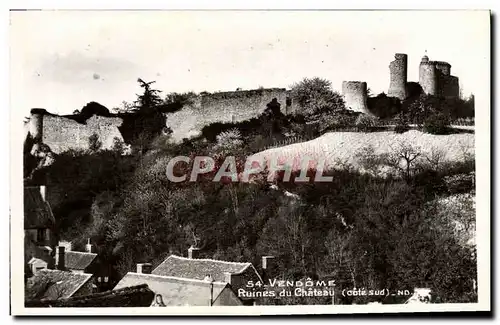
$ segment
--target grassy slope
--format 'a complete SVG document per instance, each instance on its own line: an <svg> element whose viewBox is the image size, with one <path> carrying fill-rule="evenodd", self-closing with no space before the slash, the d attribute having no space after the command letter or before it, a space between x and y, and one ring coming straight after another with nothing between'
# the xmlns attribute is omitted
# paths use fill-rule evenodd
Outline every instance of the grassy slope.
<svg viewBox="0 0 500 325"><path fill-rule="evenodd" d="M424 154L429 154L433 148L443 151L444 159L451 161L463 159L465 153L469 153L474 154L474 134L433 135L414 130L401 134L397 134L393 132L375 132L371 133L351 132L335 132L327 133L320 137L310 141L299 143L277 148L269 149L256 154L252 158L264 157L266 160L278 158L281 164L284 160L288 163L306 156L318 161L323 158L326 162L327 167L337 167L339 162L352 164L354 167L358 167L357 157L360 150L368 146L372 146L375 150L375 154L390 153L402 143L407 144L418 149ZM294 168L298 167L297 160L293 164Z"/></svg>

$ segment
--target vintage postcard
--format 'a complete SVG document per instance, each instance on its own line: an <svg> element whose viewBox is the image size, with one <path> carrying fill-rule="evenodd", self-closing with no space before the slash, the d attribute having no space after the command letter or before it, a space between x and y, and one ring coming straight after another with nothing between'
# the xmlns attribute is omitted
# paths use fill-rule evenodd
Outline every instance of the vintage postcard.
<svg viewBox="0 0 500 325"><path fill-rule="evenodd" d="M490 311L490 12L485 10L421 11L248 10L244 11L133 10L18 10L10 12L11 192L11 311L13 315L258 315Z"/></svg>

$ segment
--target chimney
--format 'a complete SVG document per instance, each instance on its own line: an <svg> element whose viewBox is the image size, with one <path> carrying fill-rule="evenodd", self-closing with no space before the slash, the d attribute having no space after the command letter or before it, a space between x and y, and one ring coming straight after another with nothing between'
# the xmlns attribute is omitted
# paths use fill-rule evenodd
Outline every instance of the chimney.
<svg viewBox="0 0 500 325"><path fill-rule="evenodd" d="M92 253L92 244L90 242L90 238L88 238L87 245L86 243L85 248L86 252L91 253Z"/></svg>
<svg viewBox="0 0 500 325"><path fill-rule="evenodd" d="M40 188L40 193L43 200L44 201L46 201L46 187L45 185L41 185Z"/></svg>
<svg viewBox="0 0 500 325"><path fill-rule="evenodd" d="M65 248L64 246L60 246L59 245L57 255L58 253L57 268L59 270L65 270Z"/></svg>
<svg viewBox="0 0 500 325"><path fill-rule="evenodd" d="M150 263L138 263L136 269L136 273L147 274L151 274L152 268L152 264Z"/></svg>
<svg viewBox="0 0 500 325"><path fill-rule="evenodd" d="M68 241L61 240L58 242L58 246L62 246L65 247L65 252L73 251L72 250L72 243Z"/></svg>
<svg viewBox="0 0 500 325"><path fill-rule="evenodd" d="M198 258L200 249L192 246L188 249L188 258L190 259L194 259Z"/></svg>
<svg viewBox="0 0 500 325"><path fill-rule="evenodd" d="M224 272L224 282L225 282L229 284L231 284L231 278L232 274L229 272Z"/></svg>
<svg viewBox="0 0 500 325"><path fill-rule="evenodd" d="M273 264L274 264L272 260L276 257L273 256L262 256L262 277L267 280L269 278L274 275L273 272Z"/></svg>

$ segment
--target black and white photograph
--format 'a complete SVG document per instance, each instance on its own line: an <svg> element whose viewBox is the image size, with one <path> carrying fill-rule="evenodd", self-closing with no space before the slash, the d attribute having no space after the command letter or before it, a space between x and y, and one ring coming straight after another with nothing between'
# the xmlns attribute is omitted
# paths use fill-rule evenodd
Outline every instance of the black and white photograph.
<svg viewBox="0 0 500 325"><path fill-rule="evenodd" d="M397 11L275 10L10 10L9 19L11 146L10 270L12 315L275 315L490 311L490 12L486 10Z"/></svg>

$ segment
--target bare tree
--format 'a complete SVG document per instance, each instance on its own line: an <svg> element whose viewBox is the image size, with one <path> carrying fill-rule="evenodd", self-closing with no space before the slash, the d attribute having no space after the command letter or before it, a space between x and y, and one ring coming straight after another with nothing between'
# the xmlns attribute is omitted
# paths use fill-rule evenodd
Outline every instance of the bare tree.
<svg viewBox="0 0 500 325"><path fill-rule="evenodd" d="M399 142L397 146L391 148L392 152L388 155L387 160L387 164L398 171L407 182L411 178L413 169L414 169L416 161L421 155L421 151L419 147L414 147L410 144L405 142Z"/></svg>
<svg viewBox="0 0 500 325"><path fill-rule="evenodd" d="M440 169L446 155L446 154L443 150L436 147L432 147L429 153L423 156L428 164L430 168L431 168L436 171Z"/></svg>

